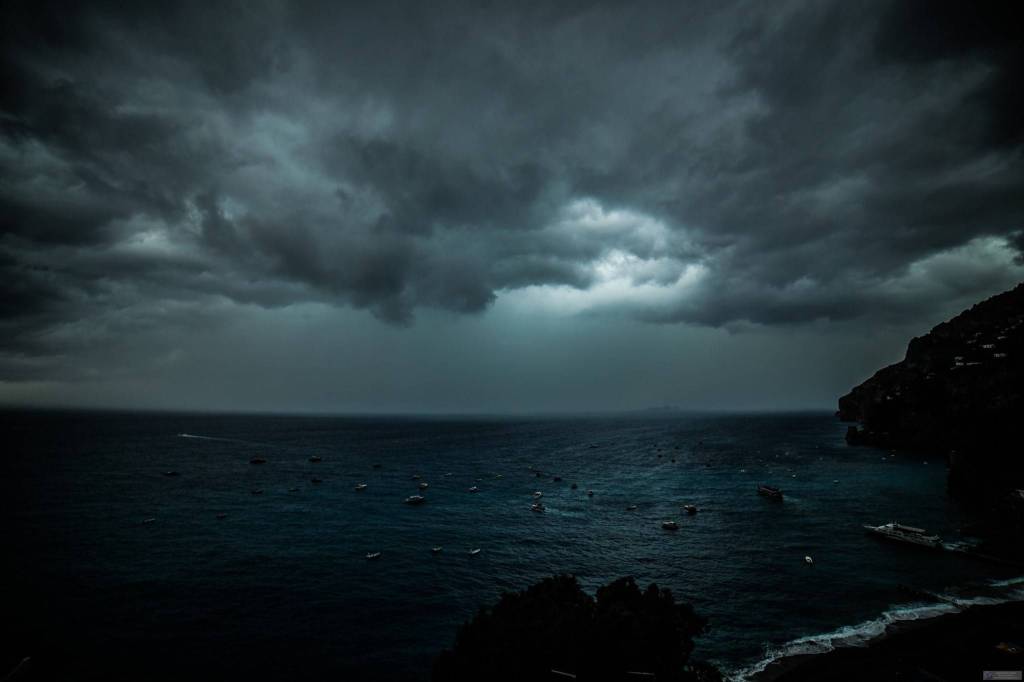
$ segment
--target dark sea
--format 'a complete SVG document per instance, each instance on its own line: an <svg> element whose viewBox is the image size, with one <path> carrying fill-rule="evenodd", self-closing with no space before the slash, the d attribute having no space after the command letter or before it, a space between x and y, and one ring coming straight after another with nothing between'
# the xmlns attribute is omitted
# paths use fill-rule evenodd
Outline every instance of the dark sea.
<svg viewBox="0 0 1024 682"><path fill-rule="evenodd" d="M218 416L13 411L0 413L4 446L0 461L0 504L3 510L2 599L6 635L0 644L0 677L24 657L73 679L428 680L435 654L453 642L457 628L481 606L552 573L574 573L588 591L623 575L669 588L711 621L694 655L715 662L738 678L776 655L858 643L894 620L921 618L970 605L1021 597L1019 572L967 557L878 542L861 528L898 519L961 542L962 513L946 499L943 461L844 445L844 426L827 413L549 418L430 418ZM773 483L786 491L782 503L755 494L757 483ZM428 484L421 506L402 504L422 480ZM547 513L531 513L532 492L541 490ZM950 600L936 602L904 587L944 594ZM700 507L695 517L680 512L684 502ZM681 524L675 533L660 528L671 517Z"/></svg>

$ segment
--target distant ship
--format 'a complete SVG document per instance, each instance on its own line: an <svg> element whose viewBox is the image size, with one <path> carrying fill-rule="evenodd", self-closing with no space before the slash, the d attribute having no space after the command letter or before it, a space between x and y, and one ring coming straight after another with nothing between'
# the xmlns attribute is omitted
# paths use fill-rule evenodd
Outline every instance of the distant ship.
<svg viewBox="0 0 1024 682"><path fill-rule="evenodd" d="M758 485L757 491L760 495L774 499L783 500L783 494L780 489L772 486L764 485Z"/></svg>
<svg viewBox="0 0 1024 682"><path fill-rule="evenodd" d="M899 541L932 548L942 548L940 538L936 535L928 535L924 529L904 525L894 522L877 526L864 525L865 529L869 532L891 540Z"/></svg>

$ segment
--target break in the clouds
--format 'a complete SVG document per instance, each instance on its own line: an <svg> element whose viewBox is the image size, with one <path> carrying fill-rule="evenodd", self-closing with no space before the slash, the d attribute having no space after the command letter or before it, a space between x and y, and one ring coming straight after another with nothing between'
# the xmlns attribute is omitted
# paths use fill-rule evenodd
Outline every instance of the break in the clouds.
<svg viewBox="0 0 1024 682"><path fill-rule="evenodd" d="M1024 124L1022 48L1014 23L994 3L918 2L688 3L134 3L4 3L0 87L0 379L6 383L74 376L85 358L134 338L162 357L167 330L216 328L255 311L361 310L410 335L423 315L601 318L604 324L783 329L832 322L912 324L1007 287L1024 277Z"/></svg>

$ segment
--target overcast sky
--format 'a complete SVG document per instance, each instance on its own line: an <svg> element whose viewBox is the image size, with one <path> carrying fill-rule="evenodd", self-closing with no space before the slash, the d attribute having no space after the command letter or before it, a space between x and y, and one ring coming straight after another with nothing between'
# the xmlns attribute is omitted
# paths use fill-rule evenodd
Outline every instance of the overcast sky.
<svg viewBox="0 0 1024 682"><path fill-rule="evenodd" d="M959 310L1024 279L1024 126L1022 44L1011 16L963 2L885 2L359 3L322 2L57 3L33 1L3 3L0 39L0 403L205 409L475 412L630 409L662 405L710 409L824 408L879 367L901 358L908 340Z"/></svg>

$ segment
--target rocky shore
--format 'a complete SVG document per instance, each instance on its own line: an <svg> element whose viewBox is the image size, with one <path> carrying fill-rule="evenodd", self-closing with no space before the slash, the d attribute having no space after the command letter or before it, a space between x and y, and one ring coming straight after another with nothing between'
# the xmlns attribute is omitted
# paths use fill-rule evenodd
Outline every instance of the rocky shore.
<svg viewBox="0 0 1024 682"><path fill-rule="evenodd" d="M839 648L825 654L794 656L780 659L752 678L752 682L860 682L867 680L882 682L951 682L963 680L982 680L983 671L1021 671L1024 667L1024 602L1015 602L997 605L973 607L965 611L921 621L911 621L895 624L883 635L864 647Z"/></svg>

